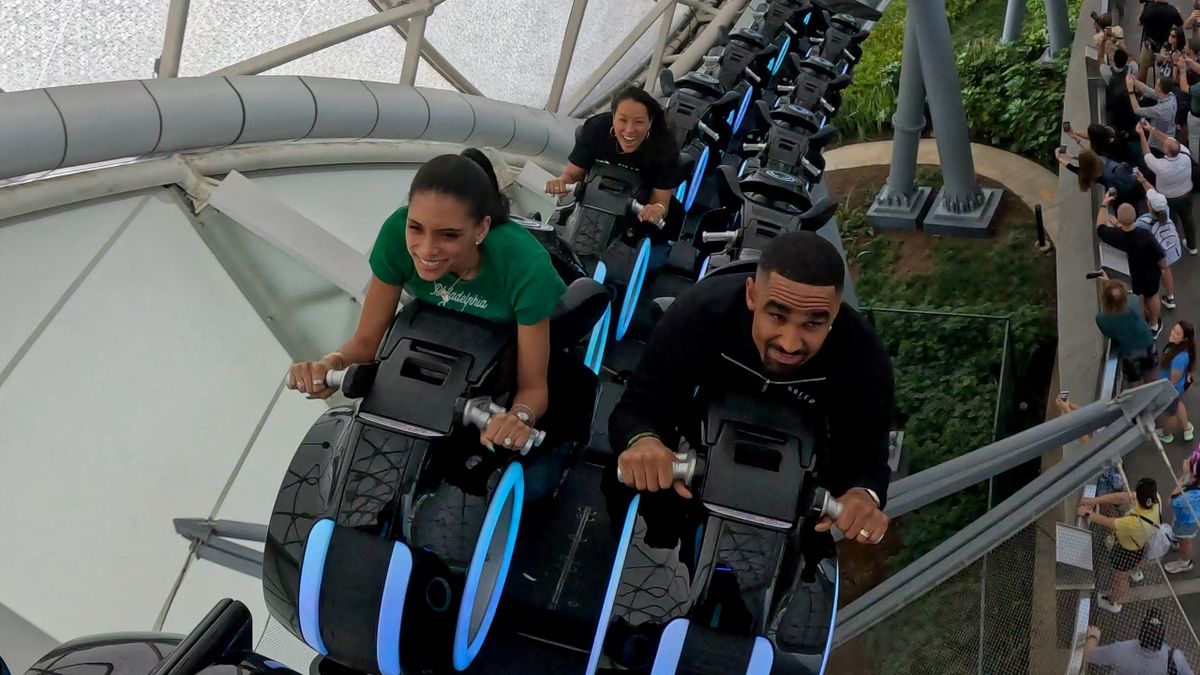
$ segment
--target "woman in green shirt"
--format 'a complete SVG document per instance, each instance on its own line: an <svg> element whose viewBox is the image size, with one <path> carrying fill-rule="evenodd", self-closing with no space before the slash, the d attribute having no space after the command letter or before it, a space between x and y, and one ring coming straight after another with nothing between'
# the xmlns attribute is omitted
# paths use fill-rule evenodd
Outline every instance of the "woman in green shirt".
<svg viewBox="0 0 1200 675"><path fill-rule="evenodd" d="M499 191L495 174L486 156L472 148L459 155L443 155L428 161L416 174L410 188L408 202L384 222L370 255L372 275L356 332L343 346L318 361L293 364L288 385L319 399L333 394L324 384L325 372L372 360L397 311L403 287L422 301L493 321L517 323L517 389L510 411L493 416L480 441L489 447L523 448L532 427L548 408L547 370L550 352L549 319L566 288L542 245L525 228L509 219L508 201Z"/></svg>

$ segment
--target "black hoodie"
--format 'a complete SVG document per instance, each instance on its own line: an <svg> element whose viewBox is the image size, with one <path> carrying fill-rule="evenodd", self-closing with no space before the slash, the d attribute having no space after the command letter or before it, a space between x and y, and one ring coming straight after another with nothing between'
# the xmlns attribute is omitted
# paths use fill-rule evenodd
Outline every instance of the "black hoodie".
<svg viewBox="0 0 1200 675"><path fill-rule="evenodd" d="M818 444L818 480L836 496L853 487L869 487L884 501L889 480L888 443L894 397L894 386L889 356L862 315L843 303L822 348L785 381L774 380L763 373L762 361L751 332L753 315L745 303L745 273L711 276L679 296L661 319L622 397L609 419L609 437L615 453L624 451L633 437L646 432L657 434L668 447L674 447L681 433L694 443L705 390L751 392L793 404L826 442Z"/></svg>

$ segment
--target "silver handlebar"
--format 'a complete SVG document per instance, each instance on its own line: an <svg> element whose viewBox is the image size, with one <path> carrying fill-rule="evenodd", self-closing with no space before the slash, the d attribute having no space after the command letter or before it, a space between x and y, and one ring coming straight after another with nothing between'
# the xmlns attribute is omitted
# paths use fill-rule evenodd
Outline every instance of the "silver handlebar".
<svg viewBox="0 0 1200 675"><path fill-rule="evenodd" d="M836 499L831 496L827 490L818 487L814 497L814 502L813 513L819 518L828 518L835 521L841 517L843 510L843 505Z"/></svg>
<svg viewBox="0 0 1200 675"><path fill-rule="evenodd" d="M636 214L638 214L647 206L635 200L631 201L631 209ZM653 223L657 228L662 229L665 227L665 219L660 218Z"/></svg>
<svg viewBox="0 0 1200 675"><path fill-rule="evenodd" d="M704 243L729 242L735 241L739 233L738 231L722 231L720 232L704 232L701 234L701 238Z"/></svg>
<svg viewBox="0 0 1200 675"><path fill-rule="evenodd" d="M714 142L720 142L721 138L718 133L706 125L702 120L697 123L697 128L703 133L710 137Z"/></svg>
<svg viewBox="0 0 1200 675"><path fill-rule="evenodd" d="M745 143L742 147L742 151L756 152L760 152L767 148L767 143Z"/></svg>
<svg viewBox="0 0 1200 675"><path fill-rule="evenodd" d="M695 476L698 464L697 455L693 450L686 452L678 452L674 453L676 458L672 463L673 479L682 481L686 484L690 484L692 480ZM619 464L617 470L617 478L619 482L625 482Z"/></svg>
<svg viewBox="0 0 1200 675"><path fill-rule="evenodd" d="M468 400L464 405L462 416L464 423L475 426L481 430L486 429L493 415L507 412L504 408L496 404L488 398L483 397ZM531 428L531 433L529 438L519 451L522 456L527 455L533 447L540 446L545 438L545 432Z"/></svg>

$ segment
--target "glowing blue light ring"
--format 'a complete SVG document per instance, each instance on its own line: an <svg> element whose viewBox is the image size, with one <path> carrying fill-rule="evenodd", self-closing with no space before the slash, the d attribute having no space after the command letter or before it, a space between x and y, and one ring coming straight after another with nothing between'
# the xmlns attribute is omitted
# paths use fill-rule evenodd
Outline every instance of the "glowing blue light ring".
<svg viewBox="0 0 1200 675"><path fill-rule="evenodd" d="M834 570L834 594L832 603L833 611L830 620L830 626L821 666L818 675L824 675L832 648L835 628L840 588L840 566L836 558L833 562Z"/></svg>
<svg viewBox="0 0 1200 675"><path fill-rule="evenodd" d="M705 257L697 279L700 280L704 278L707 273L710 264L711 254Z"/></svg>
<svg viewBox="0 0 1200 675"><path fill-rule="evenodd" d="M748 159L743 159L739 167L738 172L738 176L739 178L743 177L749 160Z"/></svg>
<svg viewBox="0 0 1200 675"><path fill-rule="evenodd" d="M806 14L806 15L803 22L804 25L809 25L811 19L815 11L816 10L810 10L808 14Z"/></svg>
<svg viewBox="0 0 1200 675"><path fill-rule="evenodd" d="M401 675L400 656L400 635L404 605L413 566L412 553L406 544L394 543L380 604L377 632L377 662L381 675Z"/></svg>
<svg viewBox="0 0 1200 675"><path fill-rule="evenodd" d="M649 238L643 238L641 243L627 287L618 320L615 338L618 341L622 340L633 318L647 272L651 248Z"/></svg>
<svg viewBox="0 0 1200 675"><path fill-rule="evenodd" d="M685 180L681 182L676 191L674 196L676 200L682 204L684 201L684 197L687 190L688 182L685 178Z"/></svg>
<svg viewBox="0 0 1200 675"><path fill-rule="evenodd" d="M731 126L736 115L736 110L732 109L731 108L725 122Z"/></svg>
<svg viewBox="0 0 1200 675"><path fill-rule="evenodd" d="M776 57L772 61L770 70L772 77L776 74L787 52L790 47L791 40L791 36L787 35Z"/></svg>
<svg viewBox="0 0 1200 675"><path fill-rule="evenodd" d="M773 646L767 638L760 636L755 639L754 644L745 675L769 675L773 666L774 650Z"/></svg>
<svg viewBox="0 0 1200 675"><path fill-rule="evenodd" d="M651 673L651 675L673 675L677 672L688 630L690 623L688 619L680 617L671 621L663 631Z"/></svg>
<svg viewBox="0 0 1200 675"><path fill-rule="evenodd" d="M621 536L614 560L596 632L594 638L585 675L594 675L597 668L620 580L635 524L640 495L635 495L628 506L626 517L622 529Z"/></svg>
<svg viewBox="0 0 1200 675"><path fill-rule="evenodd" d="M453 650L453 664L456 670L461 671L468 667L481 649L495 615L515 548L524 498L523 471L520 463L514 461L506 469L490 501L468 570L457 620ZM504 554L494 585L490 592L484 616L474 637L469 636L471 619L480 577L487 559L487 554L506 503L511 498L513 502Z"/></svg>
<svg viewBox="0 0 1200 675"><path fill-rule="evenodd" d="M705 145L696 163L686 196L686 201L682 201L685 213L689 211L693 204L696 196L709 160L710 152L710 147Z"/></svg>
<svg viewBox="0 0 1200 675"><path fill-rule="evenodd" d="M316 522L310 530L305 542L301 570L297 608L303 640L313 649L324 656L328 654L320 632L319 612L320 596L324 570L330 542L334 529L334 521L326 518Z"/></svg>
<svg viewBox="0 0 1200 675"><path fill-rule="evenodd" d="M746 91L738 108L736 117L734 119L732 131L736 133L744 119L747 110L753 95L753 87L749 87Z"/></svg>

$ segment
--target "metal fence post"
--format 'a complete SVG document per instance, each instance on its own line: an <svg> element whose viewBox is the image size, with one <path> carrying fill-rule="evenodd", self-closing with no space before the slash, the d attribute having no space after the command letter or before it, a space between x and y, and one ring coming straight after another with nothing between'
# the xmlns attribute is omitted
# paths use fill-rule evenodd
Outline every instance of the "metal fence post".
<svg viewBox="0 0 1200 675"><path fill-rule="evenodd" d="M186 29L190 0L172 0L168 10L167 23L162 52L156 66L156 77L161 78L178 76L182 47Z"/></svg>
<svg viewBox="0 0 1200 675"><path fill-rule="evenodd" d="M417 72L420 61L425 29L429 15L433 7L426 2L425 9L410 20L400 80L401 84L414 85Z"/></svg>

